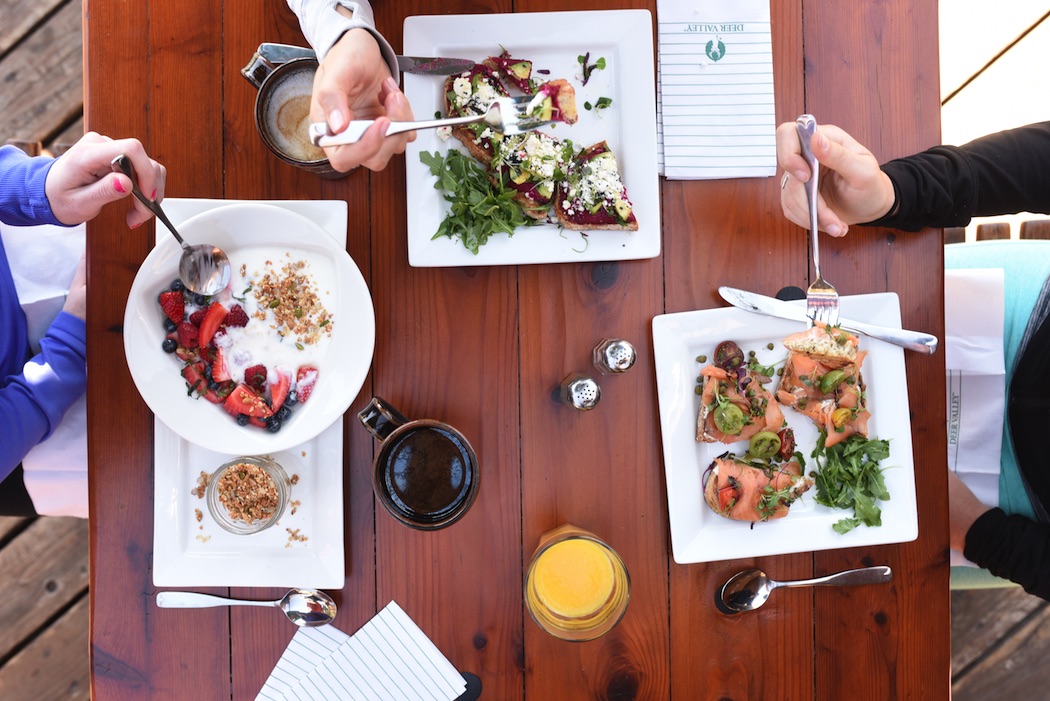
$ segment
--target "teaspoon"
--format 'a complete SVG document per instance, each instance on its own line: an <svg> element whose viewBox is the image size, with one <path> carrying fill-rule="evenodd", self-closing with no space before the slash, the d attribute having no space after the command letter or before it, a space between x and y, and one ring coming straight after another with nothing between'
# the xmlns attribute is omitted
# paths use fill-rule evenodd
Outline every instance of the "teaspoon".
<svg viewBox="0 0 1050 701"><path fill-rule="evenodd" d="M198 608L237 605L272 607L279 608L296 626L315 627L325 625L334 620L337 610L336 604L328 594L317 590L292 589L277 601L260 601L232 599L210 595L191 592L169 591L159 592L156 598L158 606L162 608Z"/></svg>
<svg viewBox="0 0 1050 701"><path fill-rule="evenodd" d="M721 588L719 597L716 601L725 613L737 613L757 609L765 603L774 589L810 586L842 586L891 582L892 574L890 567L884 566L871 567L849 570L817 578L784 582L773 580L760 570L754 569L745 570L731 577Z"/></svg>
<svg viewBox="0 0 1050 701"><path fill-rule="evenodd" d="M116 157L111 164L131 179L133 195L162 221L183 248L183 252L179 263L179 276L186 288L195 293L208 296L216 294L226 287L231 278L231 267L227 255L218 247L203 244L191 246L185 242L163 211L159 204L146 198L139 188L129 158L123 154Z"/></svg>

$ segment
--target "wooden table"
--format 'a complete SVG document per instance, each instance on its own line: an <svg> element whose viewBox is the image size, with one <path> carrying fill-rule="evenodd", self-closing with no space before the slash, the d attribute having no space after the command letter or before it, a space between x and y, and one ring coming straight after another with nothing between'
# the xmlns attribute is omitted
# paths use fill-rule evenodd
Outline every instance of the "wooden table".
<svg viewBox="0 0 1050 701"><path fill-rule="evenodd" d="M684 566L671 561L650 324L656 314L722 306L715 290L720 283L768 293L809 279L807 234L780 216L778 178L663 182L663 254L642 262L414 270L407 261L404 159L379 174L361 171L339 181L323 181L282 164L263 147L252 122L253 88L237 73L262 40L303 44L296 20L283 3L85 0L87 127L114 136L137 136L168 169L168 197L346 199L352 207L347 249L364 272L376 303L377 345L371 374L345 419L347 574L336 625L352 633L392 598L400 603L459 668L480 674L489 699L744 699L947 698L950 685L944 355L907 357L919 508L919 540L907 544ZM94 699L252 699L294 632L280 616L265 610L223 609L160 615L152 582L152 418L125 368L121 329L125 299L152 237L126 230L119 207L110 207L89 226L89 300L91 519L91 644ZM884 160L940 142L935 0L894 0L860 5L819 0L773 0L772 13L778 123L805 111L846 128ZM423 534L398 525L374 502L368 474L374 445L354 415L375 393L390 399L408 414L446 419L471 436L484 468L482 494L462 522L444 531ZM566 644L543 633L522 610L522 573L540 534L566 521L585 527L609 540L629 566L634 591L626 617L612 633L592 643ZM825 275L845 294L895 290L900 296L905 326L943 335L941 231L857 230L824 250ZM789 580L877 562L893 566L892 585L786 594L755 614L729 619L712 607L713 592L730 574L753 563ZM635 370L612 379L597 411L573 412L551 396L566 372L588 367L592 345L609 334L633 341L641 353ZM655 2L409 2L376 2L377 23L400 49L402 20L412 14L646 7L655 13ZM231 595L274 599L278 590L236 589Z"/></svg>

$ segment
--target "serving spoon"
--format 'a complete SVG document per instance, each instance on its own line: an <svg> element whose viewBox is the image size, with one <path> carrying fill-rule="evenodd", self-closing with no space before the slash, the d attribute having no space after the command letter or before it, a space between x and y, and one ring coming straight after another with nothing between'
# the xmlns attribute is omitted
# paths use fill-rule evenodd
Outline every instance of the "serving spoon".
<svg viewBox="0 0 1050 701"><path fill-rule="evenodd" d="M231 266L227 255L218 247L206 244L192 245L187 244L167 217L158 203L150 200L139 189L130 160L126 155L122 154L113 159L112 165L131 179L133 195L162 221L183 248L183 252L179 263L179 276L186 288L195 293L208 296L216 294L226 287L231 278Z"/></svg>
<svg viewBox="0 0 1050 701"><path fill-rule="evenodd" d="M779 582L770 578L763 571L756 569L745 570L733 576L724 584L716 601L724 613L737 613L757 609L766 603L773 589L810 586L840 586L883 583L893 580L891 568L887 566L870 567L848 570L817 578L784 582Z"/></svg>
<svg viewBox="0 0 1050 701"><path fill-rule="evenodd" d="M323 626L334 620L337 612L337 605L330 596L319 590L290 589L281 599L274 601L239 600L192 592L170 591L159 592L156 598L158 606L162 608L198 608L237 605L275 607L279 609L297 626L312 627Z"/></svg>

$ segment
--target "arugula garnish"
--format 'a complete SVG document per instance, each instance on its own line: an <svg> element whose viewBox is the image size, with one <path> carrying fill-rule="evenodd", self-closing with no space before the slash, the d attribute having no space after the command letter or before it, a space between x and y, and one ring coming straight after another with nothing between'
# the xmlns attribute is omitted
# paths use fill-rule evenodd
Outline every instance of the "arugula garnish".
<svg viewBox="0 0 1050 701"><path fill-rule="evenodd" d="M501 233L512 235L517 227L537 225L541 222L526 215L521 206L514 198L514 191L492 183L481 166L472 158L455 149L450 149L443 158L439 153L420 152L420 159L437 179L434 187L446 192L444 199L450 203L450 209L432 239L444 236L460 239L467 249L477 255L480 247L486 243L491 235Z"/></svg>
<svg viewBox="0 0 1050 701"><path fill-rule="evenodd" d="M844 518L833 525L834 531L843 534L862 524L871 527L881 526L881 510L876 502L889 500L890 496L879 463L889 456L889 442L885 440L869 439L859 435L854 435L829 448L825 447L826 433L821 431L812 455L817 461L817 470L813 475L815 479L817 503L840 509L853 509L853 518Z"/></svg>

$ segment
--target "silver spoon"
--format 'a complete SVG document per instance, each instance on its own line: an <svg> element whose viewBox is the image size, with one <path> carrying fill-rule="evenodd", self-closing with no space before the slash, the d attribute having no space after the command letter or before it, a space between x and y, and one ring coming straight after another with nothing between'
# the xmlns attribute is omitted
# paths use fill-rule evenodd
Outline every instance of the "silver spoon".
<svg viewBox="0 0 1050 701"><path fill-rule="evenodd" d="M162 608L197 608L238 605L269 607L278 607L296 626L315 627L325 625L335 619L337 606L330 596L319 590L292 589L277 601L258 601L233 599L191 592L169 591L159 592L156 598L158 606Z"/></svg>
<svg viewBox="0 0 1050 701"><path fill-rule="evenodd" d="M179 264L179 276L183 283L190 291L203 295L214 295L226 287L231 278L231 267L227 255L218 247L204 244L191 246L185 242L163 211L159 204L146 198L139 188L129 158L123 154L115 157L111 164L131 179L133 195L157 216L170 231L182 247L183 251Z"/></svg>
<svg viewBox="0 0 1050 701"><path fill-rule="evenodd" d="M781 588L812 586L840 586L883 583L892 581L892 570L886 566L871 567L849 570L817 578L784 582L773 580L760 570L754 569L745 570L731 577L722 587L718 601L724 606L726 613L737 613L757 609L765 603L774 589Z"/></svg>

